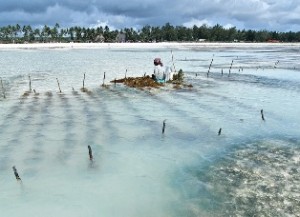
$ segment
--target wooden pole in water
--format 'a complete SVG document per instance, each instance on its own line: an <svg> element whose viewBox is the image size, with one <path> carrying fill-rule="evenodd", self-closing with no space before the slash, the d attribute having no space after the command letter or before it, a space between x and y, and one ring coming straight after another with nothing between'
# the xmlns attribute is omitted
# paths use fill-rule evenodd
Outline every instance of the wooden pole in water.
<svg viewBox="0 0 300 217"><path fill-rule="evenodd" d="M211 62L209 66L208 72L207 73L207 77L209 75L212 64L214 59L212 58Z"/></svg>
<svg viewBox="0 0 300 217"><path fill-rule="evenodd" d="M102 86L104 86L106 75L106 73L104 71L103 82Z"/></svg>
<svg viewBox="0 0 300 217"><path fill-rule="evenodd" d="M175 72L176 72L175 63L174 65L174 60L173 51L171 49L172 61L173 67Z"/></svg>
<svg viewBox="0 0 300 217"><path fill-rule="evenodd" d="M230 67L228 77L231 73L231 71L233 63L234 60L232 60Z"/></svg>
<svg viewBox="0 0 300 217"><path fill-rule="evenodd" d="M85 74L84 72L83 85L83 92L85 89Z"/></svg>
<svg viewBox="0 0 300 217"><path fill-rule="evenodd" d="M60 86L60 84L58 78L56 78L58 86L60 93L62 93Z"/></svg>
<svg viewBox="0 0 300 217"><path fill-rule="evenodd" d="M162 134L166 133L165 132L166 122L166 120L163 121Z"/></svg>
<svg viewBox="0 0 300 217"><path fill-rule="evenodd" d="M264 122L265 120L263 110L262 108L261 110L261 117Z"/></svg>
<svg viewBox="0 0 300 217"><path fill-rule="evenodd" d="M29 92L32 92L31 77L30 75L28 76L29 80Z"/></svg>
<svg viewBox="0 0 300 217"><path fill-rule="evenodd" d="M3 98L6 98L4 87L3 82L1 77L1 81L0 79L1 83L1 85L3 94Z"/></svg>
<svg viewBox="0 0 300 217"><path fill-rule="evenodd" d="M88 145L89 155L90 160L93 160L92 150L90 145Z"/></svg>
<svg viewBox="0 0 300 217"><path fill-rule="evenodd" d="M15 166L14 166L12 167L14 172L15 178L19 181L22 179L20 177Z"/></svg>
<svg viewBox="0 0 300 217"><path fill-rule="evenodd" d="M220 136L222 131L222 128L220 128L218 132L219 137Z"/></svg>

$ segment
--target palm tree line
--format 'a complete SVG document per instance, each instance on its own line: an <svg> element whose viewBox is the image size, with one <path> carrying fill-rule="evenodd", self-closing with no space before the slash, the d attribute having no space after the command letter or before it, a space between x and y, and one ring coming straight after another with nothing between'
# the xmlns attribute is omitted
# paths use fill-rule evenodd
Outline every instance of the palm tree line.
<svg viewBox="0 0 300 217"><path fill-rule="evenodd" d="M191 28L180 26L174 26L168 23L162 26L153 26L147 25L138 30L131 28L126 28L118 30L112 30L107 26L103 27L89 28L77 26L66 28L61 28L57 22L54 26L45 25L41 28L34 28L29 25L20 26L19 24L0 27L0 43L33 43L64 42L77 42L81 43L94 42L152 42L173 41L186 42L205 41L236 42L240 41L253 42L280 41L281 42L300 42L300 32L282 32L262 30L238 30L236 27L226 28L218 24L212 27L205 25L199 27L195 25ZM123 37L117 37L123 34Z"/></svg>

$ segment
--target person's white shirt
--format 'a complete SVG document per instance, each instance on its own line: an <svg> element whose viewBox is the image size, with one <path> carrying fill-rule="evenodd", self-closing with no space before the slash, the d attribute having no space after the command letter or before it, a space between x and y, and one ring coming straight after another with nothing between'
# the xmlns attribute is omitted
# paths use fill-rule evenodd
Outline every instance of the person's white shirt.
<svg viewBox="0 0 300 217"><path fill-rule="evenodd" d="M159 65L157 65L156 67L155 65L154 71L154 75L155 75L157 79L163 79L164 78L164 74L165 72L163 67Z"/></svg>

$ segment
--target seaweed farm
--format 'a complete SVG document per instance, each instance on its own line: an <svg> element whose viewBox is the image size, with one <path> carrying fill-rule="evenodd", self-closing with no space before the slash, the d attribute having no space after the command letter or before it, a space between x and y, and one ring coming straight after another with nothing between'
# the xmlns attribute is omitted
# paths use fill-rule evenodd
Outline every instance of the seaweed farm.
<svg viewBox="0 0 300 217"><path fill-rule="evenodd" d="M144 48L135 46L91 48L61 47L53 48L0 49L0 210L1 216L17 217L22 216L129 216L161 217L236 216L300 216L300 48L299 44L205 44L158 45ZM127 78L148 76L149 80L153 72L153 59L160 57L165 67L184 71L183 84L166 83L152 87L137 88L115 82Z"/></svg>

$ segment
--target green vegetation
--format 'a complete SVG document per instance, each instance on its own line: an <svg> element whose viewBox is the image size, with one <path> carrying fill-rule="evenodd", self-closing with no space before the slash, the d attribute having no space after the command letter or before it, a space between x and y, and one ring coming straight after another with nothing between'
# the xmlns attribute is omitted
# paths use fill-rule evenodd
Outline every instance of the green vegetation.
<svg viewBox="0 0 300 217"><path fill-rule="evenodd" d="M248 42L264 42L268 41L275 42L300 42L300 32L282 32L262 30L239 30L234 27L227 29L218 24L212 27L205 25L199 27L195 25L191 29L183 26L173 26L168 22L164 26L158 27L147 25L138 30L131 28L126 28L119 30L110 30L108 26L103 27L91 28L80 27L78 26L67 28L61 28L59 24L57 23L52 27L45 25L41 28L34 28L29 25L20 26L19 24L0 27L0 43L30 43L65 42L81 42L85 43L90 42L153 42L172 41L187 42L209 41L214 42L218 41L223 42L239 42L243 41Z"/></svg>
<svg viewBox="0 0 300 217"><path fill-rule="evenodd" d="M174 74L173 77L174 82L175 81L182 82L184 77L184 74L182 69L180 69L177 74Z"/></svg>

